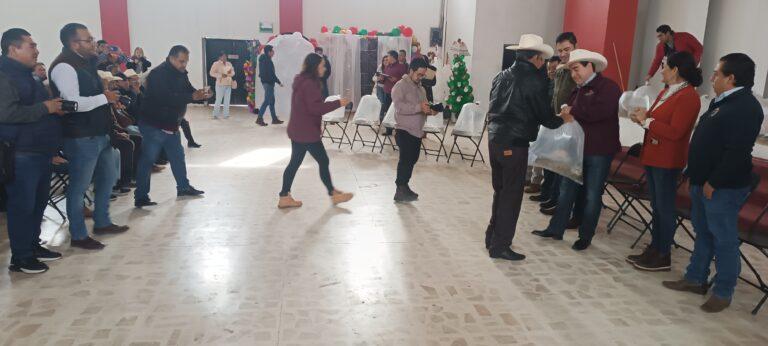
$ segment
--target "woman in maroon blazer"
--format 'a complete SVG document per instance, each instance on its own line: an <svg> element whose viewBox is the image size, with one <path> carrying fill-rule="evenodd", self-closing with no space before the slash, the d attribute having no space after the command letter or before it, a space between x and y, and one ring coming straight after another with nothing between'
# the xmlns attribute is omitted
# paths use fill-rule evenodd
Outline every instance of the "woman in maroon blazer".
<svg viewBox="0 0 768 346"><path fill-rule="evenodd" d="M323 56L311 52L304 61L301 73L296 76L293 83L293 90L291 104L291 114L287 131L292 143L292 152L290 161L283 174L283 183L279 201L278 208L293 208L302 206L302 202L293 199L290 193L291 187L296 174L307 152L314 157L320 167L320 176L334 205L348 201L354 196L350 193L345 193L335 189L332 183L329 168L329 159L321 140L322 134L322 116L340 107L344 107L350 102L343 98L337 101L325 102L322 96L321 78L325 73L326 69Z"/></svg>
<svg viewBox="0 0 768 346"><path fill-rule="evenodd" d="M670 56L662 71L663 81L669 86L661 91L650 110L638 110L632 113L632 119L646 129L641 157L642 163L645 167L653 212L653 219L651 228L652 242L640 255L629 255L626 260L633 264L636 269L648 271L667 271L671 269L671 247L674 241L677 218L675 202L676 202L678 179L682 169L686 166L690 137L700 110L700 98L695 88L702 84L702 72L697 66L693 55L687 52L677 52Z"/></svg>

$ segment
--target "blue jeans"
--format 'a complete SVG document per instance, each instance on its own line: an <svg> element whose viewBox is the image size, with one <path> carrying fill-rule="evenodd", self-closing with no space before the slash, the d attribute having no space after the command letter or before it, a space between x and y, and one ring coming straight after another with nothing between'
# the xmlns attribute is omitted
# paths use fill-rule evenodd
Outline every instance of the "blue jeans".
<svg viewBox="0 0 768 346"><path fill-rule="evenodd" d="M141 155L139 159L136 176L137 186L134 192L136 201L149 199L150 183L151 171L154 164L157 160L161 151L164 151L171 166L172 172L176 181L178 191L187 190L190 186L187 175L184 150L181 143L181 139L179 131L169 134L153 126L142 123L139 126L143 139L142 144L143 146Z"/></svg>
<svg viewBox="0 0 768 346"><path fill-rule="evenodd" d="M584 156L583 166L584 196L585 200L582 214L582 222L579 228L579 238L588 241L593 238L603 206L602 198L604 185L614 155L602 156ZM565 232L568 222L582 186L570 179L563 177L561 181L559 198L555 214L550 221L547 231L562 236ZM574 214L578 214L575 210Z"/></svg>
<svg viewBox="0 0 768 346"><path fill-rule="evenodd" d="M739 249L740 242L738 238L738 214L749 193L749 188L735 189L719 189L714 192L711 200L704 196L702 186L690 186L691 203L691 220L696 236L693 252L684 277L690 282L701 284L707 283L713 258L715 259L716 274L714 281L713 294L724 299L731 299L741 270L741 263Z"/></svg>
<svg viewBox="0 0 768 346"><path fill-rule="evenodd" d="M94 217L95 227L100 228L108 226L112 224L109 214L109 204L111 192L117 181L119 169L119 157L111 145L109 135L91 137L69 138L64 140L64 153L69 163L70 184L66 194L66 207L70 225L69 229L73 240L84 240L88 235L83 214L83 197L92 181L94 182L95 204Z"/></svg>
<svg viewBox="0 0 768 346"><path fill-rule="evenodd" d="M274 90L275 86L274 84L262 83L264 90L264 100L262 104L259 109L258 119L263 119L264 114L266 114L267 108L268 106L273 120L277 120L275 109L275 99Z"/></svg>
<svg viewBox="0 0 768 346"><path fill-rule="evenodd" d="M215 88L216 92L215 101L213 112L213 117L218 117L222 115L222 107L223 109L223 117L229 117L230 113L230 104L232 88L231 86L221 86L217 85Z"/></svg>
<svg viewBox="0 0 768 346"><path fill-rule="evenodd" d="M7 206L7 220L8 234L12 256L12 262L33 257L33 248L39 244L43 214L46 208L50 186L50 181L52 172L51 155L35 153L15 153L15 176L14 180L5 185L8 197Z"/></svg>
<svg viewBox="0 0 768 346"><path fill-rule="evenodd" d="M646 166L646 174L649 185L650 201L653 214L651 229L652 240L650 246L661 254L666 255L670 253L674 240L677 223L676 199L677 195L677 182L681 169L669 169Z"/></svg>

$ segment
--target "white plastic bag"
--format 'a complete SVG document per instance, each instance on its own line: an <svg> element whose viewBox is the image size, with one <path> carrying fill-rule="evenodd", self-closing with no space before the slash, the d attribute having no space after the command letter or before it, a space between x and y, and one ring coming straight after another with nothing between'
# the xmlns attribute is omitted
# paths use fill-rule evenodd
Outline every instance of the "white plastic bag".
<svg viewBox="0 0 768 346"><path fill-rule="evenodd" d="M621 96L619 101L620 107L623 110L630 113L637 108L648 110L656 99L661 90L649 84L637 88L636 90L624 92Z"/></svg>
<svg viewBox="0 0 768 346"><path fill-rule="evenodd" d="M541 128L539 136L529 151L532 157L531 166L540 167L549 170L583 185L583 155L585 136L582 127L576 121L567 123L556 129Z"/></svg>

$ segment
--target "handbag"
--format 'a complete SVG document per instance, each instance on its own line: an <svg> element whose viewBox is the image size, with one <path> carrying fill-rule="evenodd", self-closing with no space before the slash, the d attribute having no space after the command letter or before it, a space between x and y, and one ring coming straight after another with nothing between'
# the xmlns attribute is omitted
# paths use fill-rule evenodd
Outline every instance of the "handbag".
<svg viewBox="0 0 768 346"><path fill-rule="evenodd" d="M13 143L8 141L0 141L0 184L5 184L10 182L14 180L15 166L15 156Z"/></svg>

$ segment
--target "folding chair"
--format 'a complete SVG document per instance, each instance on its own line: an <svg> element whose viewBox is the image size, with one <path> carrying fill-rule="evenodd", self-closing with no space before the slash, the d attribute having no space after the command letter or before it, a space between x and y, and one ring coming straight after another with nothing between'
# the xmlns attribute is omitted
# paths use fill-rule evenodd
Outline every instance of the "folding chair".
<svg viewBox="0 0 768 346"><path fill-rule="evenodd" d="M385 138L381 141L382 145L380 149L380 153L382 153L385 146L390 145L394 151L398 151L397 144L392 139L392 135L387 135L385 130L392 130L396 128L395 108L394 103L392 103L385 116L382 122L379 130L380 134ZM384 130L384 132L381 131Z"/></svg>
<svg viewBox="0 0 768 346"><path fill-rule="evenodd" d="M438 150L427 148L423 140L422 142L422 146L425 156L436 156L436 162L439 162L439 158L443 155L448 156L448 152L444 145L448 127L446 122L443 117L443 113L442 112L436 115L428 117L423 129L428 138L431 135L435 137L438 143Z"/></svg>
<svg viewBox="0 0 768 346"><path fill-rule="evenodd" d="M348 124L348 119L352 108L350 103L344 108L339 108L324 115L323 116L323 127L322 138L328 138L335 144L338 139L339 147L340 149L343 144L351 144L351 141L346 132ZM341 130L341 134L338 136L334 136L330 131L328 127L329 125L337 127ZM342 98L338 95L333 95L326 98L326 102L338 101ZM343 141L346 137L346 142Z"/></svg>
<svg viewBox="0 0 768 346"><path fill-rule="evenodd" d="M750 259L746 257L740 246L746 244L754 248L768 259L768 217L765 216L768 211L768 161L760 159L753 159L753 172L750 196L742 207L739 214L739 226L740 256L756 279L754 280L740 276L741 280L761 291L763 295L751 313L756 315L768 298L768 285Z"/></svg>
<svg viewBox="0 0 768 346"><path fill-rule="evenodd" d="M379 125L379 119L381 104L377 97L371 95L366 95L361 98L360 104L351 122L355 125L355 131L350 146L351 150L354 146L355 142L360 141L364 147L369 144L372 146L372 152L378 147L384 145L382 144L378 146L376 145L381 142L378 135ZM360 132L360 126L368 128L372 131L375 137L374 140L366 140Z"/></svg>
<svg viewBox="0 0 768 346"><path fill-rule="evenodd" d="M625 196L619 191L619 187L625 187L638 186L643 184L645 180L645 169L640 161L640 155L642 147L642 143L638 143L627 148L622 148L622 153L618 155L611 163L611 170L604 186L604 191L614 202L617 206L616 210L606 205L605 208L615 212L608 224L606 232L610 234L620 218L625 216L627 210L630 206ZM642 222L629 214L628 218L633 221Z"/></svg>
<svg viewBox="0 0 768 346"><path fill-rule="evenodd" d="M453 154L459 154L463 161L467 160L471 160L471 166L472 168L479 154L481 162L486 163L480 149L480 145L484 135L487 124L487 115L482 114L480 107L477 103L468 103L463 106L452 132L453 138L453 144L449 153L447 162L449 163ZM462 152L460 147L457 142L459 138L466 138L474 145L475 149L472 155L466 154Z"/></svg>
<svg viewBox="0 0 768 346"><path fill-rule="evenodd" d="M49 192L48 203L46 204L56 210L65 222L67 219L66 214L58 207L58 203L59 203L66 198L66 191L68 184L69 179L68 175L69 174L54 170L51 176L51 186Z"/></svg>

